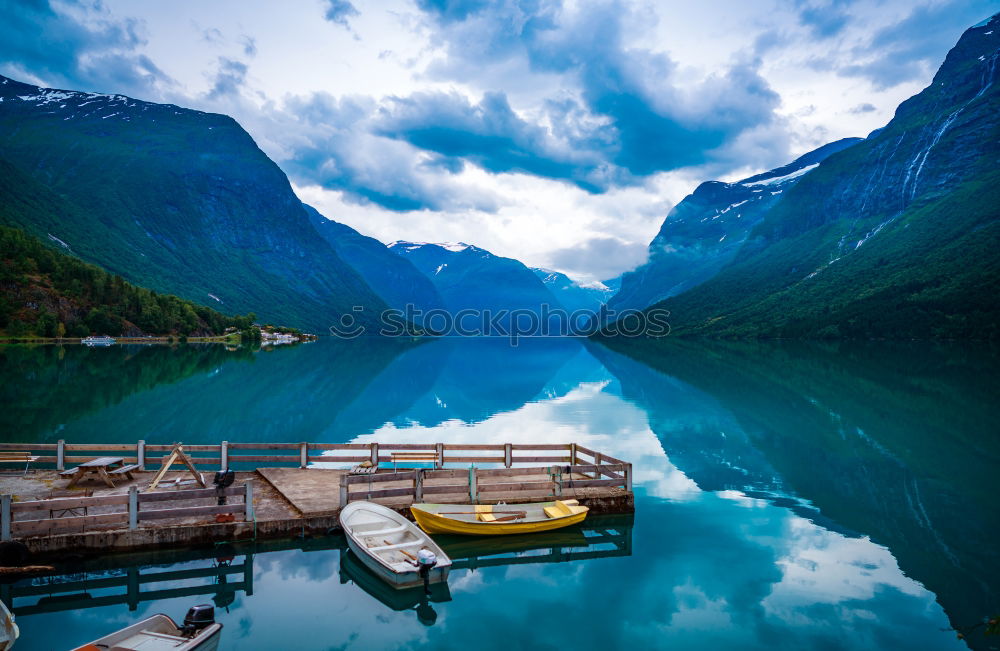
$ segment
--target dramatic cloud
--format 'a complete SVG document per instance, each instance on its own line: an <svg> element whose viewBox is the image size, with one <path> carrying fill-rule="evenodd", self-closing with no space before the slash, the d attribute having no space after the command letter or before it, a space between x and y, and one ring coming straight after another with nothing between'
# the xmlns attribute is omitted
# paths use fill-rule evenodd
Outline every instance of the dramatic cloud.
<svg viewBox="0 0 1000 651"><path fill-rule="evenodd" d="M360 14L352 3L348 0L327 0L327 5L325 15L326 19L330 21L341 25L344 27L349 27L348 19Z"/></svg>
<svg viewBox="0 0 1000 651"><path fill-rule="evenodd" d="M95 89L149 96L157 84L169 84L171 80L149 57L137 51L145 42L141 34L141 22L131 18L120 19L108 15L99 4L59 5L43 0L16 0L5 4L3 19L0 23L0 72L54 86Z"/></svg>
<svg viewBox="0 0 1000 651"><path fill-rule="evenodd" d="M244 84L248 68L246 64L239 61L232 60L221 56L218 61L218 70L215 76L212 88L207 95L210 100L218 99L224 96L237 94Z"/></svg>
<svg viewBox="0 0 1000 651"><path fill-rule="evenodd" d="M550 253L552 264L560 269L564 269L571 274L584 275L590 274L602 279L607 279L620 274L622 269L631 269L645 262L647 254L647 244L639 242L627 242L611 237L596 237L585 241L573 247L556 250Z"/></svg>

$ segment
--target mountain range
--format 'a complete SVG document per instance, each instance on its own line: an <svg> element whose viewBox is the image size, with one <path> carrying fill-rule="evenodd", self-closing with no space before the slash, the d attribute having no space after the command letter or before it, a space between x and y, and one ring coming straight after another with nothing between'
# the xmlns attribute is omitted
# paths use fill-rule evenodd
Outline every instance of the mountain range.
<svg viewBox="0 0 1000 651"><path fill-rule="evenodd" d="M689 248L705 256L690 271L664 274L667 263L656 260L623 282L621 302L666 298L653 306L669 312L674 334L734 337L839 338L996 338L1000 321L1000 173L1000 113L996 80L1000 49L1000 14L964 32L926 89L899 106L893 119L882 129L792 173L803 174L746 227L701 234ZM672 262L683 257L681 247L669 243L684 239L691 218L704 219L722 203L731 201L729 212L746 210L730 185L706 188L702 194L722 194L718 200L694 201L666 221L654 245L679 248L659 257ZM742 241L736 252L724 252L705 243L731 238ZM768 179L750 178L736 185L749 188Z"/></svg>

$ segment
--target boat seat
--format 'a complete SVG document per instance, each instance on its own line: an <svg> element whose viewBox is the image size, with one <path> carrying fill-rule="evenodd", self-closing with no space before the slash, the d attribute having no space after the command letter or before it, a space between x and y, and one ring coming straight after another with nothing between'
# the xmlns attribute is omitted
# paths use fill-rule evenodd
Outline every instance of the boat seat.
<svg viewBox="0 0 1000 651"><path fill-rule="evenodd" d="M492 514L492 505L475 505L474 509L477 515L477 520L484 522L496 522L496 516Z"/></svg>
<svg viewBox="0 0 1000 651"><path fill-rule="evenodd" d="M550 506L543 509L546 515L550 518L558 518L565 517L581 513L586 511L588 507L579 506L577 500L568 500L564 501L556 501L554 506Z"/></svg>
<svg viewBox="0 0 1000 651"><path fill-rule="evenodd" d="M407 529L407 525L404 524L393 527L371 531L355 531L356 535L369 537L389 535L401 532Z"/></svg>
<svg viewBox="0 0 1000 651"><path fill-rule="evenodd" d="M399 549L421 545L425 544L423 540L415 540L417 541L412 541L390 545L386 545L375 547L370 547L367 549L371 552L379 552Z"/></svg>

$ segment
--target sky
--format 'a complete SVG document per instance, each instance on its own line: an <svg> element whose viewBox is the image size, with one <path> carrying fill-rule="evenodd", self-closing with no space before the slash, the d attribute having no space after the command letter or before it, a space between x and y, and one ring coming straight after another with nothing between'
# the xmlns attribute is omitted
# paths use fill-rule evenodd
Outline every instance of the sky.
<svg viewBox="0 0 1000 651"><path fill-rule="evenodd" d="M111 93L233 115L288 176L299 197L327 216L383 241L462 241L585 281L611 278L644 262L646 249L671 207L706 179L735 180L778 166L833 139L866 135L890 120L898 103L923 89L963 31L1000 10L1000 0L832 0L656 2L645 0L293 0L278 3L261 0L138 2L130 0L0 0L0 74L41 86Z"/></svg>

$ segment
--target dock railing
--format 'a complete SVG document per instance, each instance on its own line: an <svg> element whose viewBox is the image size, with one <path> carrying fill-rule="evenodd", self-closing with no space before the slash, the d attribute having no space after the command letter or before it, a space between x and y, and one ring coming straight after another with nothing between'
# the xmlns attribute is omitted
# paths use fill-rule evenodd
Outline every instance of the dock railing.
<svg viewBox="0 0 1000 651"><path fill-rule="evenodd" d="M313 463L358 463L369 461L374 465L394 463L394 452L423 452L434 459L435 468L439 470L452 463L498 464L510 469L515 464L533 463L579 465L588 457L593 465L626 463L575 443L553 444L431 444L329 443L296 442L276 443L239 443L224 441L218 445L183 444L183 448L196 467L226 470L238 464L274 463L295 465L304 468ZM134 444L67 443L62 439L56 443L0 443L0 452L13 451L28 452L39 458L31 463L54 465L60 471L98 456L121 456L127 464L137 464L141 470L156 469L166 460L173 448L173 444L148 444L143 439ZM409 463L404 458L398 463Z"/></svg>
<svg viewBox="0 0 1000 651"><path fill-rule="evenodd" d="M127 494L45 499L15 502L10 494L0 495L0 539L6 541L18 538L80 532L110 527L136 530L143 522L223 514L240 515L246 521L254 520L252 482L247 482L241 486L142 493L133 485ZM243 501L229 504L170 506L170 502L225 498L243 495Z"/></svg>

